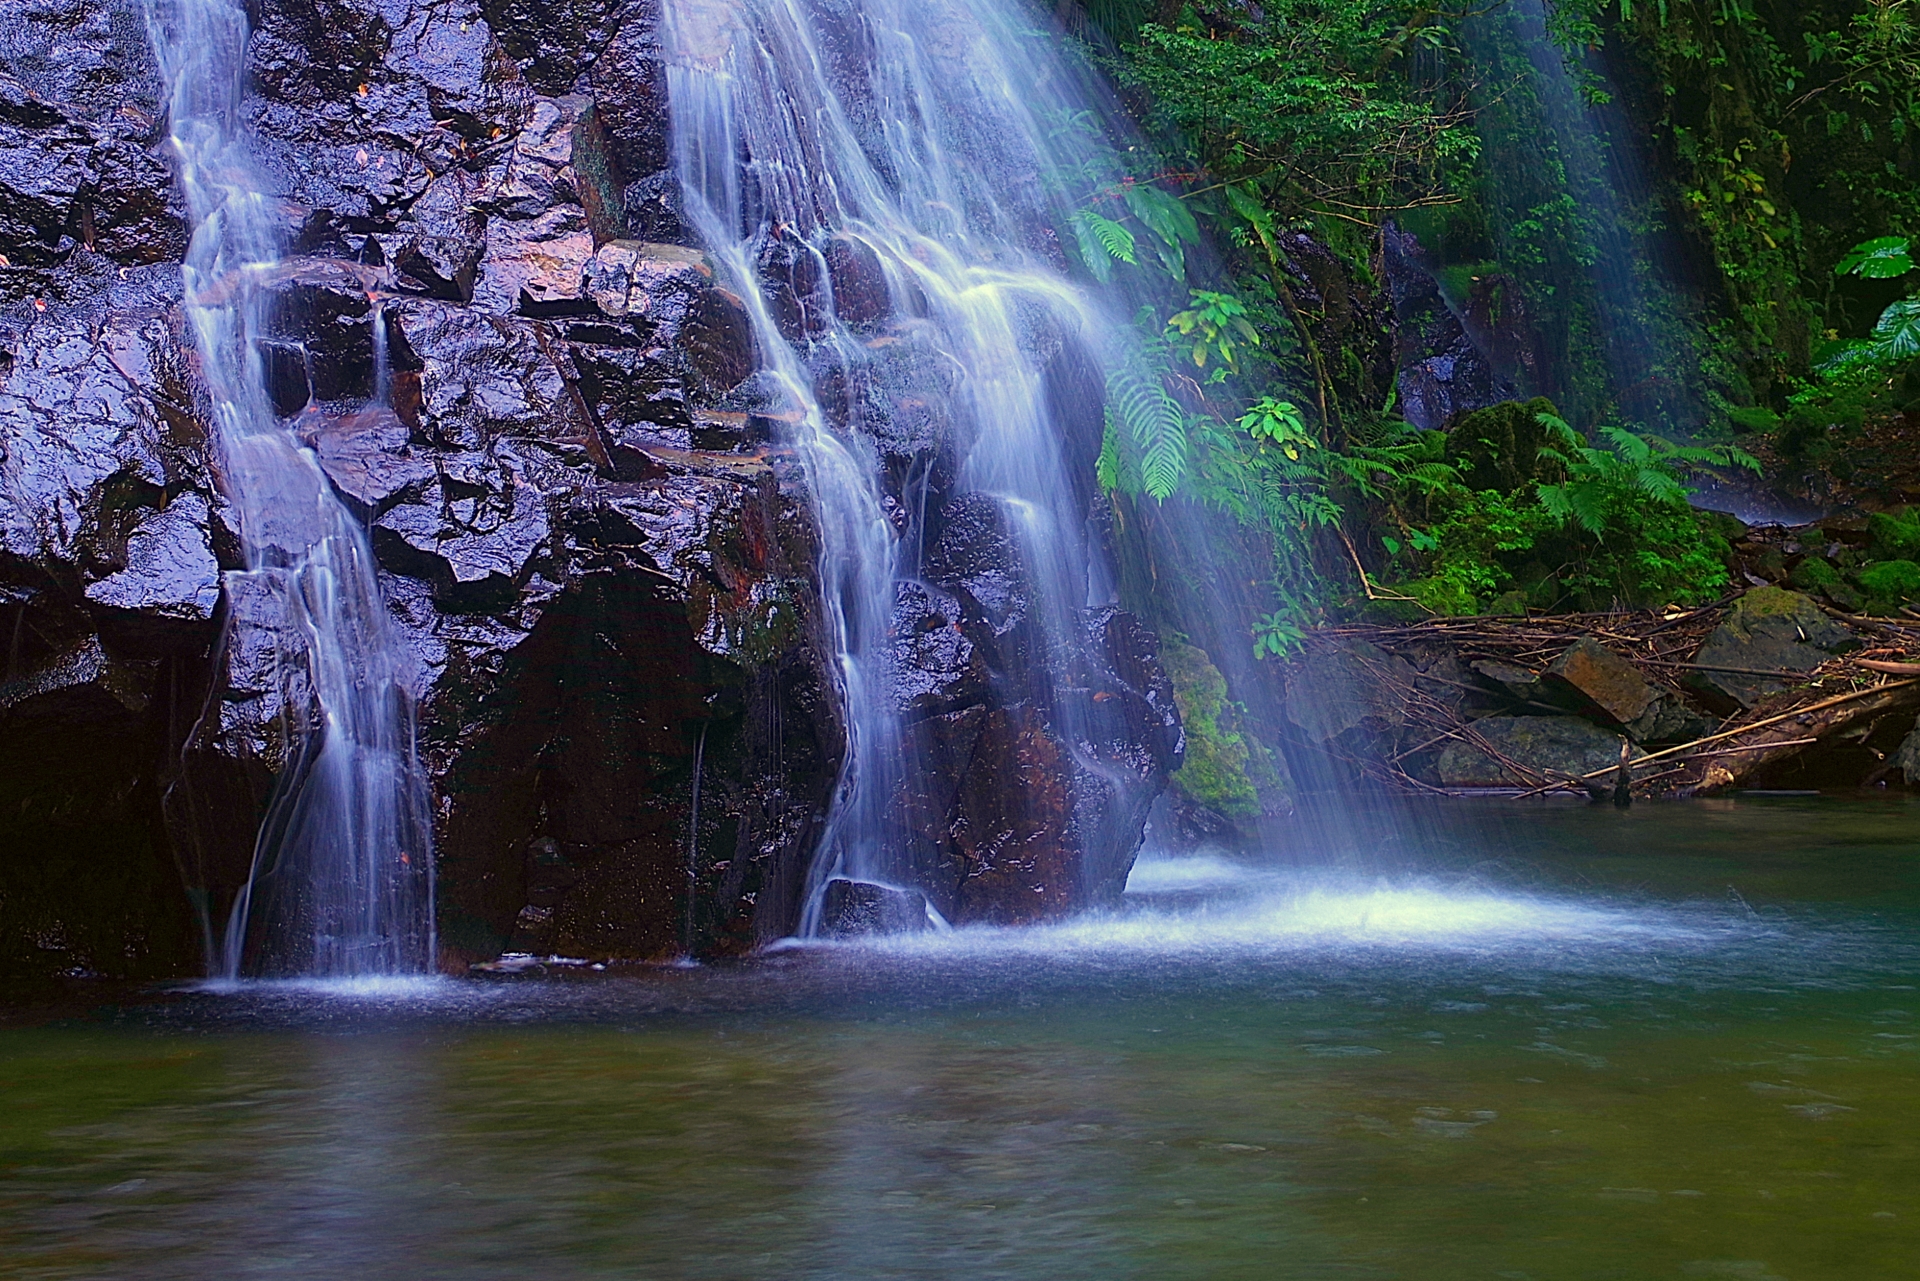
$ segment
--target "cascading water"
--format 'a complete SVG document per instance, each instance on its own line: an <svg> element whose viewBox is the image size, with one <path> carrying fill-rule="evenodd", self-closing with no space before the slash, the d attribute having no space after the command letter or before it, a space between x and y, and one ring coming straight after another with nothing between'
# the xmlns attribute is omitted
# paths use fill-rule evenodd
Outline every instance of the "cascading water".
<svg viewBox="0 0 1920 1281"><path fill-rule="evenodd" d="M927 550L927 489L990 503L1017 558L1026 602L981 602L1036 612L1036 664L1052 694L1054 731L1081 770L1109 776L1090 752L1092 701L1067 696L1084 643L1083 610L1111 598L1107 576L1087 547L1085 491L1069 473L1048 383L1048 355L1077 349L1096 370L1128 329L1065 277L1054 234L1069 214L1064 176L1085 171L1094 142L1074 127L1089 115L1085 91L1015 0L667 0L664 11L676 163L690 223L749 307L762 355L759 394L790 425L789 441L808 471L821 536L820 581L840 670L850 740L847 763L813 870L803 934L819 930L821 887L834 876L896 884L912 877L899 829L900 788L926 769L888 681L897 599L920 579ZM873 442L923 428L939 443L891 474Z"/></svg>
<svg viewBox="0 0 1920 1281"><path fill-rule="evenodd" d="M416 761L406 660L387 618L366 533L335 495L315 456L274 413L258 346L269 304L264 278L278 257L277 203L257 181L242 131L242 98L249 30L244 8L231 0L150 0L150 37L167 84L171 140L194 231L184 267L185 293L211 403L223 489L237 517L248 569L226 576L230 628L259 631L229 642L266 642L283 705L284 767L256 845L251 873L234 904L216 971L231 979L247 971L327 977L425 972L434 962L431 838L424 779Z"/></svg>
<svg viewBox="0 0 1920 1281"><path fill-rule="evenodd" d="M1700 426L1702 408L1687 379L1686 361L1672 358L1692 338L1682 305L1656 257L1655 233L1644 224L1647 182L1627 133L1627 118L1609 94L1588 102L1567 66L1568 53L1552 39L1543 0L1517 0L1504 18L1530 63L1546 126L1553 130L1565 169L1566 193L1576 202L1589 243L1580 248L1592 285L1615 411L1661 430L1691 432ZM1605 80L1594 59L1585 58L1588 74Z"/></svg>

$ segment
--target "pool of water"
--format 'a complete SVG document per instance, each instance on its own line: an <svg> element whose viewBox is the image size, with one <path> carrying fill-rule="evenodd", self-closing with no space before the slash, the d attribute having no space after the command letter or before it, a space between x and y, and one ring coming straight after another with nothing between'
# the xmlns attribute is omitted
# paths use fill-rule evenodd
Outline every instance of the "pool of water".
<svg viewBox="0 0 1920 1281"><path fill-rule="evenodd" d="M748 964L638 973L395 984L92 993L15 1009L0 1029L0 1270L17 1277L620 1278L1735 1278L1749 1281L1912 1277L1920 1250L1920 803L1787 798L1598 809L1555 804L1433 805L1287 834L1256 851L1142 862L1121 909L1042 930L985 930L778 952Z"/></svg>

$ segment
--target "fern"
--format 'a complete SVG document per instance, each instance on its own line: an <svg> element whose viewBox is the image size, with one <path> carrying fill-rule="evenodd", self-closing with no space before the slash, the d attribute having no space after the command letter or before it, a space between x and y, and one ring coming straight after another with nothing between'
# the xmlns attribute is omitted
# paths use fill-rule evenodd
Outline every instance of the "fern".
<svg viewBox="0 0 1920 1281"><path fill-rule="evenodd" d="M1111 279L1111 264L1116 261L1130 265L1138 265L1136 238L1132 231L1122 223L1089 209L1082 209L1073 214L1072 223L1081 257L1095 277L1104 284Z"/></svg>
<svg viewBox="0 0 1920 1281"><path fill-rule="evenodd" d="M1550 443L1539 451L1539 456L1563 465L1568 479L1558 484L1539 483L1535 488L1543 509L1561 522L1576 524L1596 538L1636 506L1648 502L1671 508L1685 508L1690 491L1682 481L1682 474L1709 466L1739 466L1758 472L1761 465L1749 455L1731 446L1677 446L1656 437L1606 425L1598 429L1609 448L1592 447L1567 423L1553 414L1537 415Z"/></svg>
<svg viewBox="0 0 1920 1281"><path fill-rule="evenodd" d="M1107 376L1109 411L1124 428L1137 452L1141 487L1151 496L1162 501L1171 496L1186 472L1187 458L1186 415L1168 391L1150 359L1114 364Z"/></svg>

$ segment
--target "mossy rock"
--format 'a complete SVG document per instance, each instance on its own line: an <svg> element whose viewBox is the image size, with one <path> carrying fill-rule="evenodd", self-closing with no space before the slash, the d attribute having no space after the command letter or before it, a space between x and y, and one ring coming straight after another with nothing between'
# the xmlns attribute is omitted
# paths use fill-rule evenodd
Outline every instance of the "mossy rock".
<svg viewBox="0 0 1920 1281"><path fill-rule="evenodd" d="M1874 564L1858 573L1858 581L1866 596L1866 607L1870 612L1889 615L1898 613L1901 605L1920 600L1920 565L1909 559L1895 559Z"/></svg>
<svg viewBox="0 0 1920 1281"><path fill-rule="evenodd" d="M1473 489L1511 493L1537 481L1555 482L1563 477L1560 465L1538 458L1540 449L1547 443L1546 428L1537 420L1540 413L1558 414L1551 400L1541 397L1525 402L1507 401L1462 416L1448 428L1447 460L1459 469L1463 482Z"/></svg>
<svg viewBox="0 0 1920 1281"><path fill-rule="evenodd" d="M1750 590L1737 601L1694 657L1698 668L1690 680L1713 699L1751 708L1765 697L1799 683L1795 678L1857 643L1852 631L1823 612L1811 598L1800 593L1772 586ZM1760 674L1778 671L1779 677Z"/></svg>
<svg viewBox="0 0 1920 1281"><path fill-rule="evenodd" d="M1868 528L1871 539L1870 554L1875 561L1920 561L1920 519L1905 508L1895 511L1874 513L1868 517Z"/></svg>
<svg viewBox="0 0 1920 1281"><path fill-rule="evenodd" d="M1184 762L1171 781L1192 801L1229 819L1257 818L1262 808L1251 774L1253 752L1245 736L1238 730L1225 679L1204 650L1174 638L1163 639L1160 657L1172 685L1187 741Z"/></svg>
<svg viewBox="0 0 1920 1281"><path fill-rule="evenodd" d="M1828 587L1838 585L1843 581L1840 572L1829 562L1820 556L1807 556L1795 567L1790 576L1792 586L1806 592L1818 592Z"/></svg>

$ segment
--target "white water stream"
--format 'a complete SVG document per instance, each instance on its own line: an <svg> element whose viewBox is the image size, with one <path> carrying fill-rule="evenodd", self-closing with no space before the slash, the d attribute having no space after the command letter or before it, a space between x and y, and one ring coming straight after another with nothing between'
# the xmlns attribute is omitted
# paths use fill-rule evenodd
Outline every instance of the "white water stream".
<svg viewBox="0 0 1920 1281"><path fill-rule="evenodd" d="M898 884L911 878L897 806L923 770L890 688L888 644L898 591L921 575L928 542L929 475L946 450L957 460L947 494L989 499L1016 554L1024 600L1004 601L1009 629L1033 609L1047 681L1059 689L1083 646L1082 610L1111 598L1107 574L1087 547L1084 506L1062 456L1063 428L1049 402L1047 361L1077 347L1096 371L1127 325L1067 278L1054 232L1071 210L1066 193L1102 145L1085 89L1059 56L1057 33L1042 32L1016 0L863 0L845 5L792 0L665 0L676 164L691 224L730 284L746 297L762 355L761 394L791 425L787 438L807 469L821 534L820 581L837 653L851 746L811 881L805 934L818 930L821 887L833 876ZM915 456L908 475L888 477L874 438L923 431L941 446ZM1096 770L1070 698L1054 701L1055 730L1083 768ZM885 320L863 315L834 295L836 283L885 288Z"/></svg>
<svg viewBox="0 0 1920 1281"><path fill-rule="evenodd" d="M262 277L280 256L279 205L257 179L241 124L249 28L245 10L229 0L149 0L150 38L167 85L171 143L194 231L183 271L187 303L210 399L223 491L238 521L248 569L226 575L230 650L270 651L270 679L284 703L279 726L286 760L257 840L251 875L237 898L211 969L231 979L245 972L328 976L395 975L430 970L434 957L431 833L424 780L415 757L408 662L387 617L366 532L337 498L313 453L273 411L258 343L270 303Z"/></svg>

